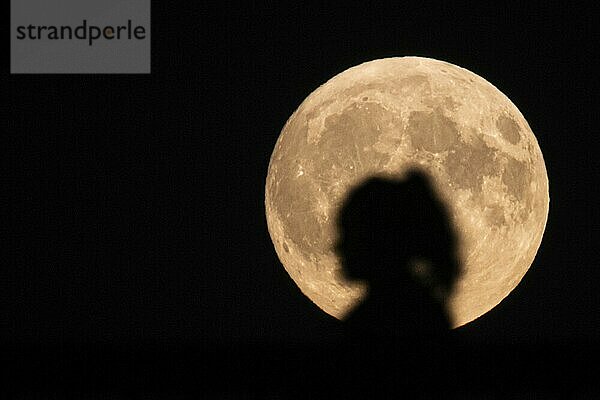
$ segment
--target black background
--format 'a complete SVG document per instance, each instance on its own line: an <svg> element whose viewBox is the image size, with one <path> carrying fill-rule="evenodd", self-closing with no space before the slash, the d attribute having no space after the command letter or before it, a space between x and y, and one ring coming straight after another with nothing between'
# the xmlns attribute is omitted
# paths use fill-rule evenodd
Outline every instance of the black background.
<svg viewBox="0 0 600 400"><path fill-rule="evenodd" d="M536 349L576 348L575 355L589 354L600 332L597 286L600 275L596 261L596 194L598 163L597 113L591 87L595 83L593 10L568 6L506 5L458 7L450 4L385 6L376 4L326 6L259 4L208 6L204 2L152 4L152 75L9 75L7 60L1 82L6 102L2 124L7 135L6 217L4 225L9 252L0 276L3 283L0 339L6 354L24 388L42 374L54 389L68 383L70 375L87 368L106 375L93 386L100 392L129 374L141 382L149 368L156 377L168 376L184 353L190 369L202 368L205 349L244 348L257 353L260 346L321 343L335 334L338 324L303 296L279 263L268 234L264 212L264 186L270 154L286 120L308 94L331 77L358 63L384 57L414 55L439 59L467 68L491 82L513 101L528 121L544 155L550 183L550 213L542 245L530 270L509 297L487 314L456 331L459 336L481 348ZM120 378L109 378L113 368L122 368Z"/></svg>

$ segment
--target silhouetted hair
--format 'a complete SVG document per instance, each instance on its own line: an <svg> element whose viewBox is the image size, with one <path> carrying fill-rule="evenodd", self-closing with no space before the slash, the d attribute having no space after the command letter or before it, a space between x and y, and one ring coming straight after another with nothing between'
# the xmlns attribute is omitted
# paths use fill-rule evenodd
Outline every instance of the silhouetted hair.
<svg viewBox="0 0 600 400"><path fill-rule="evenodd" d="M369 179L350 193L338 217L338 231L340 235L336 249L342 261L344 272L348 279L365 281L369 286L369 296L362 307L350 314L350 318L363 319L365 325L390 324L399 325L389 329L428 329L424 325L431 325L432 329L449 328L447 313L443 307L460 272L456 254L456 236L453 231L448 213L432 188L426 175L418 171L410 171L402 181L378 177ZM393 315L399 321L391 320Z"/></svg>

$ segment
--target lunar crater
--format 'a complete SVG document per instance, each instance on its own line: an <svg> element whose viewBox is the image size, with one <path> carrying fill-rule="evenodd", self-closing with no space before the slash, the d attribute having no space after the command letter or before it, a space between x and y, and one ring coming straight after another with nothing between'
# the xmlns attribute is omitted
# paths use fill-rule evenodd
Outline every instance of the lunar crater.
<svg viewBox="0 0 600 400"><path fill-rule="evenodd" d="M520 130L518 125L513 118L505 115L500 115L496 121L496 125L502 136L505 139L511 144L516 145L520 140Z"/></svg>

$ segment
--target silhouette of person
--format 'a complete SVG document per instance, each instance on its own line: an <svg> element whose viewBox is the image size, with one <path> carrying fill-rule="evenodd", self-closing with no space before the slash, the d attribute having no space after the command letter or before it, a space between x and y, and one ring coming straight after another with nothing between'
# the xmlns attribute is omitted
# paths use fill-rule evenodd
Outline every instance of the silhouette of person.
<svg viewBox="0 0 600 400"><path fill-rule="evenodd" d="M344 274L348 279L364 281L368 287L366 299L347 315L344 321L345 339L356 349L347 356L347 371L353 378L367 380L365 374L368 370L381 385L383 375L390 376L388 384L394 379L385 362L397 365L421 364L437 354L449 331L451 324L445 305L461 270L456 255L456 240L446 208L436 196L425 174L416 170L409 172L404 180L393 180L379 177L371 178L352 191L339 213L337 222L339 235L336 251L341 259ZM413 377L425 380L425 375L413 368ZM426 364L422 368L432 374L432 365ZM362 365L353 371L351 365Z"/></svg>

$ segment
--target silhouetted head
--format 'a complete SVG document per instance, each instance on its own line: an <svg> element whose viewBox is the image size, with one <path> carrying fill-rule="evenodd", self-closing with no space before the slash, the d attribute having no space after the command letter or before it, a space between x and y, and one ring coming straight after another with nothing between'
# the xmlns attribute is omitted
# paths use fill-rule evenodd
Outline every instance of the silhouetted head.
<svg viewBox="0 0 600 400"><path fill-rule="evenodd" d="M367 281L372 290L380 290L386 286L399 291L404 284L417 284L428 290L432 296L440 300L449 295L460 271L455 253L456 249L455 236L452 230L448 214L444 206L437 198L426 175L417 171L411 171L404 180L395 180L380 178L371 178L351 192L338 217L338 231L340 236L336 248L342 262L344 272L348 278Z"/></svg>

